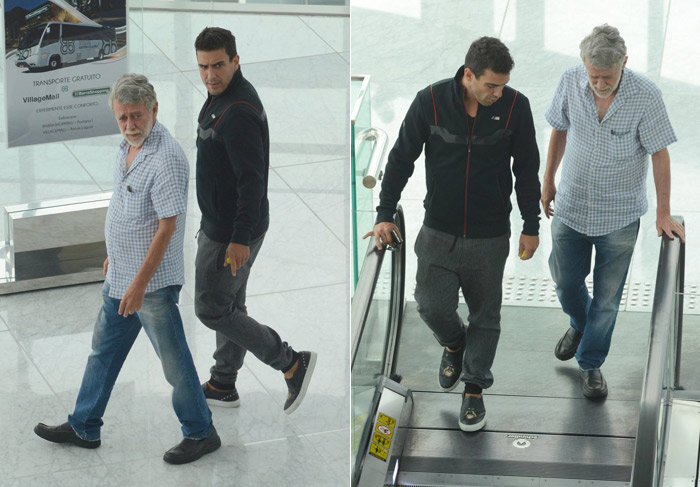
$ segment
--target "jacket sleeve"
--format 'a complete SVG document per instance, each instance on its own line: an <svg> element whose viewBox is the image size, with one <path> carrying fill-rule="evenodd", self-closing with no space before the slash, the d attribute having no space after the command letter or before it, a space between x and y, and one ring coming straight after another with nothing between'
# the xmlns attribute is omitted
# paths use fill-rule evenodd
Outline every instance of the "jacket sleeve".
<svg viewBox="0 0 700 487"><path fill-rule="evenodd" d="M249 246L253 228L260 218L261 203L265 193L265 179L266 167L262 127L260 121L261 115L248 106L234 109L227 117L226 126L221 129L224 134L223 138L227 155L237 182L236 213L230 242Z"/></svg>
<svg viewBox="0 0 700 487"><path fill-rule="evenodd" d="M415 160L419 157L429 136L429 128L425 120L419 93L412 103L403 121L396 141L389 155L382 182L376 222L392 222L402 191L413 172Z"/></svg>
<svg viewBox="0 0 700 487"><path fill-rule="evenodd" d="M515 129L511 155L513 159L513 165L512 170L515 177L515 190L518 204L523 222L522 234L534 236L539 234L540 208L539 204L541 196L540 181L538 175L540 160L533 119L528 99L520 93L521 100L516 107L518 111L518 123Z"/></svg>

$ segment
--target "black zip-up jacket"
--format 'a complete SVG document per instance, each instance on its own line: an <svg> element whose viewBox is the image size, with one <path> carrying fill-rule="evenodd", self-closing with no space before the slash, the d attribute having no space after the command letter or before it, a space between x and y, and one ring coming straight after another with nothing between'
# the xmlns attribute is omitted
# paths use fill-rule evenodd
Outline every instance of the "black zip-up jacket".
<svg viewBox="0 0 700 487"><path fill-rule="evenodd" d="M226 90L217 96L209 95L198 117L196 180L198 202L202 214L201 229L210 239L223 243L232 242L248 245L267 230L269 223L269 205L267 195L269 163L269 131L266 113L255 89L243 76L239 67Z"/></svg>
<svg viewBox="0 0 700 487"><path fill-rule="evenodd" d="M511 194L513 189L512 175L515 175L515 191L523 222L523 235L539 235L539 217L540 183L538 178L539 154L536 142L534 125L528 99L508 86L504 87L502 97L491 106L479 105L475 118L468 117L464 103L464 88L461 83L464 71L462 66L453 78L440 81L418 92L401 126L397 140L389 155L382 184L376 222L391 222L403 189L414 168L414 163L425 146L425 160L427 193L424 203L425 212L424 225L457 236L472 238L484 238L502 236L510 231ZM511 156L513 161L511 174Z"/></svg>

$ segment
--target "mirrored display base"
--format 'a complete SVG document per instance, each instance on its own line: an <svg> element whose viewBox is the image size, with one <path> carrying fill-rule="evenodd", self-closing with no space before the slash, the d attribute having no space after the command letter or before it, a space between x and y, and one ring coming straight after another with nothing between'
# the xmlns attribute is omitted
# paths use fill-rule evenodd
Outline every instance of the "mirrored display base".
<svg viewBox="0 0 700 487"><path fill-rule="evenodd" d="M104 242L91 243L22 252L16 252L14 256L15 260L14 275L8 267L8 260L3 258L5 271L0 277L0 295L63 286L102 281L104 278L102 270L104 261L106 257L106 248ZM1 256L6 256L9 251L7 247L3 247L0 251Z"/></svg>

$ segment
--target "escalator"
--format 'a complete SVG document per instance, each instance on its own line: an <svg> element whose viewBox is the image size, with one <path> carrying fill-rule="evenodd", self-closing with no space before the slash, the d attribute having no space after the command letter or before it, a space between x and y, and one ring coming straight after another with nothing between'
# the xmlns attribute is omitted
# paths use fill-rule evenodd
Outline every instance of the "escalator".
<svg viewBox="0 0 700 487"><path fill-rule="evenodd" d="M560 309L510 306L502 307L502 331L493 371L496 383L483 394L488 416L484 430L466 434L457 427L461 392L443 393L436 380L442 349L419 317L414 302L403 302L405 248L397 252L377 251L370 244L353 302L353 476L353 486L409 485L414 486L619 486L646 487L663 485L669 426L675 396L699 400L699 395L680 390L678 383L682 329L684 248L678 239L662 239L654 303L651 313L620 312L610 353L603 370L611 390L607 398L596 400L584 398L576 360L561 363L553 355L554 346L565 328ZM400 208L395 220L403 234L403 213Z"/></svg>

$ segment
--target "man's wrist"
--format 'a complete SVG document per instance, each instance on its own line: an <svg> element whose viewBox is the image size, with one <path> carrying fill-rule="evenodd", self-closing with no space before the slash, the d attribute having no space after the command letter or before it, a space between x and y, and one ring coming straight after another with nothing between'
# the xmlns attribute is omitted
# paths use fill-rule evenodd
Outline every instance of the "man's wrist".
<svg viewBox="0 0 700 487"><path fill-rule="evenodd" d="M527 220L523 221L523 225L521 233L522 235L531 236L539 236L539 219L535 220Z"/></svg>
<svg viewBox="0 0 700 487"><path fill-rule="evenodd" d="M145 291L146 288L148 284L148 280L141 278L137 275L132 282L130 286L130 287L141 290L141 289Z"/></svg>
<svg viewBox="0 0 700 487"><path fill-rule="evenodd" d="M394 216L396 212L396 210L391 211L384 209L379 211L378 211L375 223L376 224L384 222L393 222Z"/></svg>

